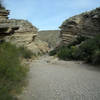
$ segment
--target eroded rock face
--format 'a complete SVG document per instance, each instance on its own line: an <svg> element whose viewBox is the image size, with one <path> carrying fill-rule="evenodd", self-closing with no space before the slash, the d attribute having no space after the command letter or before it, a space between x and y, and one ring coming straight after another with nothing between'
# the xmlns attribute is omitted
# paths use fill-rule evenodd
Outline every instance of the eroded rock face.
<svg viewBox="0 0 100 100"><path fill-rule="evenodd" d="M20 28L17 28L19 29L15 31L15 33L10 36L6 36L5 39L7 41L9 41L14 44L17 44L17 46L24 46L31 50L32 51L37 54L40 53L44 53L48 51L48 44L47 43L42 41L38 38L37 37L38 29L29 22L25 20L15 20L14 19L10 20L11 22L11 24L15 25Z"/></svg>
<svg viewBox="0 0 100 100"><path fill-rule="evenodd" d="M62 25L60 27L61 30L60 33L62 40L62 44L66 45L75 40L77 36L82 35L80 36L92 37L98 34L100 34L100 8L96 8L96 9L89 12L86 12L79 15L74 16L64 21Z"/></svg>
<svg viewBox="0 0 100 100"><path fill-rule="evenodd" d="M14 33L14 31L18 29L19 28L15 25L12 25L10 20L8 19L9 11L5 9L5 8L0 5L0 40L4 38L3 37L7 36Z"/></svg>
<svg viewBox="0 0 100 100"><path fill-rule="evenodd" d="M34 41L34 40L37 35L37 31L38 31L36 27L34 26L29 22L25 20L19 20L11 19L10 22L10 27L12 25L18 27L17 31L16 29L14 33L15 34L10 35L12 36L8 36L4 39L6 39L6 41L11 41L9 42L16 43L17 45L21 45L25 46L29 44Z"/></svg>
<svg viewBox="0 0 100 100"><path fill-rule="evenodd" d="M48 47L47 43L43 42L38 39L37 38L38 29L29 22L25 20L24 20L8 19L9 11L4 8L5 7L0 7L0 41L3 40L8 41L12 43L17 45L18 46L24 46L26 47L35 53L39 53L46 52L48 51Z"/></svg>

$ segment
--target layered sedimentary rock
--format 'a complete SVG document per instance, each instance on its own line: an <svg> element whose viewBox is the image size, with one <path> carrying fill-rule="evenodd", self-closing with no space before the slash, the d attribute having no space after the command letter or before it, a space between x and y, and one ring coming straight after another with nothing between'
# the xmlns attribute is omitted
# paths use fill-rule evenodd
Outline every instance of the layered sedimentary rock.
<svg viewBox="0 0 100 100"><path fill-rule="evenodd" d="M10 35L11 36L6 36L5 39L7 41L9 41L14 44L17 44L17 46L22 46L26 47L35 53L38 53L36 54L48 51L48 44L47 43L42 41L38 38L37 37L38 33L37 35L38 31L38 29L29 22L25 20L19 20L11 19L10 22L11 20L11 24L15 25L20 28L16 29L18 30L15 30L14 34Z"/></svg>
<svg viewBox="0 0 100 100"><path fill-rule="evenodd" d="M24 46L31 50L35 53L39 53L46 52L48 51L48 47L47 43L44 42L39 40L37 37L38 29L29 22L25 20L24 20L8 19L9 11L7 10L3 7L1 7L0 10L0 39L3 40L8 41L12 43L17 45L18 46Z"/></svg>
<svg viewBox="0 0 100 100"><path fill-rule="evenodd" d="M38 31L36 27L34 26L29 22L25 20L19 20L11 19L9 25L9 26L13 26L11 25L18 27L18 29L13 32L15 33L11 35L6 37L6 40L10 41L9 40L11 41L9 42L16 43L17 45L21 45L25 46L32 42L33 40L34 42L34 40L37 35L37 31Z"/></svg>
<svg viewBox="0 0 100 100"><path fill-rule="evenodd" d="M9 11L5 9L5 8L0 5L0 40L4 37L8 35L13 34L15 30L19 29L18 28L16 25L12 25L10 20L8 19Z"/></svg>
<svg viewBox="0 0 100 100"><path fill-rule="evenodd" d="M62 25L60 26L61 32L60 30L60 35L62 39L62 44L66 45L70 43L71 42L72 42L77 38L75 37L82 35L80 36L90 37L90 38L98 34L100 34L100 8L95 8L97 9L87 12L83 13L79 15L74 16L64 21Z"/></svg>

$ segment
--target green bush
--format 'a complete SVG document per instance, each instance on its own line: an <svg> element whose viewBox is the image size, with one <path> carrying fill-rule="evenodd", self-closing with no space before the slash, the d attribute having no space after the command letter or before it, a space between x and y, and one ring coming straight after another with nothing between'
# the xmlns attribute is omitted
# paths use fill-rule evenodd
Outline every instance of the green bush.
<svg viewBox="0 0 100 100"><path fill-rule="evenodd" d="M49 55L52 56L56 55L57 51L55 50L53 50L49 52Z"/></svg>
<svg viewBox="0 0 100 100"><path fill-rule="evenodd" d="M32 58L33 54L31 51L26 48L22 46L18 48L18 49L20 56L24 57L24 58L28 59Z"/></svg>
<svg viewBox="0 0 100 100"><path fill-rule="evenodd" d="M80 45L76 51L77 52L73 52L74 55L73 55L76 60L78 57L78 60L83 60L87 62L95 64L99 64L100 59L99 55L100 51L100 36L99 35L91 39L89 39L85 41L81 44Z"/></svg>
<svg viewBox="0 0 100 100"><path fill-rule="evenodd" d="M81 56L81 52L79 48L80 47L73 46L71 47L72 55L72 59L75 60L82 60L83 58L82 54Z"/></svg>
<svg viewBox="0 0 100 100"><path fill-rule="evenodd" d="M71 46L70 48L66 47L59 48L61 49L57 52L57 56L61 59L66 60L70 59L71 61L71 59L76 60L82 59L82 58L81 54L80 56L81 52L79 48L75 46Z"/></svg>
<svg viewBox="0 0 100 100"><path fill-rule="evenodd" d="M11 100L12 96L11 91L15 90L16 92L16 90L20 84L24 79L28 70L27 68L21 65L20 58L19 50L16 46L9 43L4 43L0 44L0 100ZM3 95L4 94L6 95Z"/></svg>
<svg viewBox="0 0 100 100"><path fill-rule="evenodd" d="M57 52L57 54L59 58L64 60L68 59L79 60L83 60L89 63L96 64L100 64L100 35L97 36L91 39L88 39L83 42L82 41L79 45L78 43L78 47L77 44L78 42L73 43L73 45L71 44L66 47L64 47L60 48ZM84 39L79 40L81 39L77 40L80 41L84 40Z"/></svg>
<svg viewBox="0 0 100 100"><path fill-rule="evenodd" d="M94 52L100 49L100 36L96 36L95 38L91 39L89 39L82 44L81 44L79 48L81 52L81 56L83 57L86 62L90 62L91 63L93 59L92 58L93 54L94 56Z"/></svg>
<svg viewBox="0 0 100 100"><path fill-rule="evenodd" d="M72 50L71 49L66 47L64 47L60 48L61 49L57 52L57 56L61 59L65 60L73 58L72 57Z"/></svg>
<svg viewBox="0 0 100 100"><path fill-rule="evenodd" d="M92 58L92 64L96 64L96 65L100 64L100 49L96 49L98 50L95 50L91 58Z"/></svg>

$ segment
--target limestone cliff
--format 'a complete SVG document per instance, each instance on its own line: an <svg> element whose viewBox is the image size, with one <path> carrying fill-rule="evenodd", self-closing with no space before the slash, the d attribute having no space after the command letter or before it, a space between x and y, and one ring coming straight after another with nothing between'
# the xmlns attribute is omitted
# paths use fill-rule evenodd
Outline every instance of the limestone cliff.
<svg viewBox="0 0 100 100"><path fill-rule="evenodd" d="M9 11L2 7L0 9L0 37L1 41L2 39L6 41L8 41L12 43L17 45L18 46L24 46L31 50L35 53L39 53L46 52L48 51L48 47L47 43L46 43L42 41L37 38L38 29L29 22L25 20L24 20L8 19Z"/></svg>
<svg viewBox="0 0 100 100"><path fill-rule="evenodd" d="M98 8L97 8L94 10L87 12L83 13L79 15L74 16L64 21L62 25L60 26L61 32L60 30L60 35L62 39L62 44L65 44L66 45L75 40L77 36L82 35L80 36L92 37L96 35L96 34L100 34L100 7Z"/></svg>
<svg viewBox="0 0 100 100"><path fill-rule="evenodd" d="M36 27L34 26L29 22L25 20L18 20L12 19L8 22L10 22L9 25L10 27L12 25L18 27L18 29L13 32L15 33L10 36L7 36L6 39L7 40L9 41L10 39L10 42L16 43L17 45L21 45L25 46L32 42L33 40L34 42L34 40L37 35L37 31L38 31Z"/></svg>
<svg viewBox="0 0 100 100"><path fill-rule="evenodd" d="M19 28L15 25L9 24L11 23L9 19L8 20L9 11L4 8L5 7L0 6L0 40L4 37L8 35L13 34L16 29L17 29Z"/></svg>

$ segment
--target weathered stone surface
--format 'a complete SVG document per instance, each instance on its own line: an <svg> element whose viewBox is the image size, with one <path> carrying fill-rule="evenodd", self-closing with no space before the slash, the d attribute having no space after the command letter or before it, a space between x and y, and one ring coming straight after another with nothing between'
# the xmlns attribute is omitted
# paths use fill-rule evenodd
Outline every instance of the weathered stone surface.
<svg viewBox="0 0 100 100"><path fill-rule="evenodd" d="M1 7L0 10L0 39L3 40L8 41L12 43L17 45L18 46L24 46L31 50L35 53L39 53L46 52L48 51L48 47L47 43L44 42L39 40L40 39L35 38L37 37L38 29L29 22L27 20L23 20L9 19L8 18L9 11L4 8L5 7Z"/></svg>
<svg viewBox="0 0 100 100"><path fill-rule="evenodd" d="M37 37L38 29L29 22L24 20L15 20L14 19L10 20L10 21L12 25L17 25L15 26L19 27L18 30L15 31L14 34L13 34L10 36L6 36L5 39L7 41L9 41L14 44L17 44L17 46L24 46L31 50L32 52L38 55L38 53L44 53L48 51L49 50L48 45L47 43L42 41L38 38Z"/></svg>
<svg viewBox="0 0 100 100"><path fill-rule="evenodd" d="M1 18L5 19L3 18L8 18L9 12L9 10L5 10L5 9L2 5L1 0L0 1L0 20Z"/></svg>
<svg viewBox="0 0 100 100"><path fill-rule="evenodd" d="M33 43L32 41L31 43L27 45L27 48L31 50L32 51L34 52L32 53L38 54L36 55L46 53L49 51L48 44L47 42L43 41L38 38L36 38Z"/></svg>
<svg viewBox="0 0 100 100"><path fill-rule="evenodd" d="M87 12L83 13L79 15L74 16L64 21L62 25L60 27L61 30L60 33L62 40L62 44L65 44L66 45L75 40L78 35L80 35L88 37L92 37L98 34L100 34L100 8L95 8L97 9Z"/></svg>
<svg viewBox="0 0 100 100"><path fill-rule="evenodd" d="M9 25L10 27L12 25L18 27L18 29L14 32L15 33L10 36L7 36L6 39L7 40L13 43L16 43L17 45L21 45L25 46L32 42L33 40L34 42L34 40L37 35L37 28L27 21L23 20L17 20L11 19Z"/></svg>
<svg viewBox="0 0 100 100"><path fill-rule="evenodd" d="M9 11L5 9L5 8L0 5L0 39L4 38L2 37L15 33L13 32L19 28L15 25L12 25L9 19L8 20Z"/></svg>

